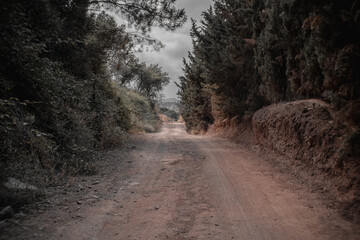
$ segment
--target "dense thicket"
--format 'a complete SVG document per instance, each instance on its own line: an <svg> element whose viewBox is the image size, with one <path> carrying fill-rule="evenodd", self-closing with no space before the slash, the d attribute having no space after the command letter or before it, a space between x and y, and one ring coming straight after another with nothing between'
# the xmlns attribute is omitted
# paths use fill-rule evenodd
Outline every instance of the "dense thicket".
<svg viewBox="0 0 360 240"><path fill-rule="evenodd" d="M183 104L183 116L189 130L206 130L207 126L213 122L253 112L263 106L281 101L309 98L319 98L327 101L343 113L344 119L348 124L358 129L360 120L359 114L360 100L360 3L355 0L336 1L266 0L215 0L213 6L204 13L200 26L194 23L192 28L193 50L184 68L185 74L181 77L179 94Z"/></svg>
<svg viewBox="0 0 360 240"><path fill-rule="evenodd" d="M155 48L159 46L158 42L145 36L153 25L172 30L182 25L185 20L184 10L174 9L174 0L170 1L158 0L154 1L136 0L128 2L114 0L106 1L74 0L21 0L15 1L5 0L0 3L0 114L1 121L0 130L0 147L1 155L0 168L1 180L12 174L24 175L23 171L8 171L12 168L19 169L34 168L39 170L44 169L72 170L76 172L86 172L90 170L87 166L87 160L91 159L93 150L106 148L122 143L124 133L133 125L131 109L124 105L124 98L134 97L139 104L146 105L146 101L135 94L124 95L124 90L119 89L112 81L117 75L126 76L123 67L137 60L133 52L137 43L153 44ZM138 90L153 98L168 82L167 75L157 66L148 66L142 64L136 79ZM122 15L129 25L140 31L135 34L127 34L125 25L118 25L109 13L111 10Z"/></svg>

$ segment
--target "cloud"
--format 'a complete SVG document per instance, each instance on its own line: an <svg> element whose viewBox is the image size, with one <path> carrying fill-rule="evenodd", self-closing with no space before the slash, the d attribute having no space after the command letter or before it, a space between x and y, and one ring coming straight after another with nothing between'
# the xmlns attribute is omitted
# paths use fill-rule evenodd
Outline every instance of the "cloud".
<svg viewBox="0 0 360 240"><path fill-rule="evenodd" d="M145 61L149 64L158 64L162 67L163 71L168 72L171 79L169 86L164 91L165 98L176 97L177 88L174 82L183 74L182 69L183 66L182 61L183 57L187 57L188 53L192 48L192 43L190 35L190 27L191 29L190 17L199 20L201 17L201 13L207 10L212 2L212 0L177 0L177 8L185 8L188 16L188 21L183 27L173 32L168 32L159 28L152 29L151 36L161 41L165 44L165 47L158 52L147 52L137 53L137 55L141 61Z"/></svg>
<svg viewBox="0 0 360 240"><path fill-rule="evenodd" d="M189 18L199 19L201 15L202 12L208 9L212 1L213 0L178 0L177 3L177 7L180 8L184 8Z"/></svg>

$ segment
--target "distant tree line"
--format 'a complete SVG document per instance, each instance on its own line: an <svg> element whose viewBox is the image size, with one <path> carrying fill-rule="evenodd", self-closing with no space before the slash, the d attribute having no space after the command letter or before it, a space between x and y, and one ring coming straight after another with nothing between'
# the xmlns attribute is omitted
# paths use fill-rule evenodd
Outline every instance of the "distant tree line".
<svg viewBox="0 0 360 240"><path fill-rule="evenodd" d="M360 2L355 0L334 1L266 0L215 0L213 6L203 13L203 19L199 25L193 20L191 34L193 41L193 50L189 55L188 60L184 60L184 75L180 78L179 91L183 106L182 114L188 129L199 130L206 130L209 124L225 119L252 113L263 106L278 102L309 98L317 98L330 102L350 124L359 127L360 117L360 45Z"/></svg>
<svg viewBox="0 0 360 240"><path fill-rule="evenodd" d="M115 0L100 1L84 0L2 0L0 6L0 123L1 178L7 177L6 168L13 162L51 169L66 169L71 165L79 172L86 164L82 161L91 155L92 150L107 148L110 141L112 146L121 142L124 134L129 127L129 114L118 91L113 83L116 81L121 85L131 84L140 92L150 98L155 98L169 81L168 76L156 65L147 66L135 57L134 51L144 46L152 46L157 50L162 44L148 36L151 27L156 26L171 30L180 27L186 19L185 12L175 8L175 0L156 0L152 1L140 0L125 1ZM114 14L120 14L125 22L122 26L114 20ZM128 27L133 27L130 33Z"/></svg>

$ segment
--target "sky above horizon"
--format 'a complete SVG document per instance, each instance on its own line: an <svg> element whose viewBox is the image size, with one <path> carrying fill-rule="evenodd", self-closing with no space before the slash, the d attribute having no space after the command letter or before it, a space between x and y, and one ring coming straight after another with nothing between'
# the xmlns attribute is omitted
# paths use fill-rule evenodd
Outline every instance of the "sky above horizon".
<svg viewBox="0 0 360 240"><path fill-rule="evenodd" d="M158 28L153 28L152 32L150 33L151 37L158 39L166 46L159 51L157 51L135 53L140 59L148 64L159 64L162 68L163 71L168 73L170 78L170 82L163 92L165 98L176 98L177 87L174 82L178 80L183 73L182 69L183 67L182 59L188 55L188 52L192 50L192 41L190 35L191 17L199 22L201 18L201 13L209 8L213 0L178 0L176 4L178 8L184 8L188 18L183 27L173 32L168 31Z"/></svg>

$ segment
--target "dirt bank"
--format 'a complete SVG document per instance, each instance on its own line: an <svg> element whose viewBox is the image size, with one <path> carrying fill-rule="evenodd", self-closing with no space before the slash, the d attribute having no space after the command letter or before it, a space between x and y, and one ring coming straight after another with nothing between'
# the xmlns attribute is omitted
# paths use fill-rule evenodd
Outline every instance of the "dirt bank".
<svg viewBox="0 0 360 240"><path fill-rule="evenodd" d="M278 166L280 171L288 172L299 177L299 181L306 182L316 190L322 192L332 203L337 205L342 213L355 221L359 221L360 211L360 159L356 149L360 149L359 141L354 140L356 131L338 120L337 114L324 102L317 100L304 100L294 102L274 104L259 110L251 117L227 119L216 123L209 128L208 135L214 135L229 138L258 150L261 154L266 154L268 159Z"/></svg>

